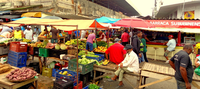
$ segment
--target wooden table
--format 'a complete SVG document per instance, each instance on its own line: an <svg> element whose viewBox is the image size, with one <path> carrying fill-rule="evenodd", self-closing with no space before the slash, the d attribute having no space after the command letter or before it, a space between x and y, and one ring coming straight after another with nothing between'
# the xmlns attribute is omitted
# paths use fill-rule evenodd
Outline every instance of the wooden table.
<svg viewBox="0 0 200 89"><path fill-rule="evenodd" d="M95 64L93 69L94 71L94 75L93 82L94 84L95 80L100 79L98 78L103 78L105 76L109 75L114 74L114 73L117 69L116 70L117 66L117 65L113 63L110 62L107 66L99 65L101 66L99 66ZM139 87L140 79L141 78L142 78L141 74L140 73L138 74L131 72L133 73L126 73L125 71L124 76L126 78L124 78L132 87L133 88L138 88ZM136 87L132 85L130 81L129 82L127 76L132 76L137 77L137 86ZM96 71L104 72L106 74L96 77ZM142 67L143 63L142 64L141 62L140 67Z"/></svg>
<svg viewBox="0 0 200 89"><path fill-rule="evenodd" d="M36 89L37 89L37 79L34 78L20 83L13 83L8 81L6 77L6 75L10 73L10 72L16 68L18 67L11 67L13 68L9 71L5 73L1 74L0 75L0 88L12 89L16 89L28 84L31 83L35 82L36 86L35 84Z"/></svg>
<svg viewBox="0 0 200 89"><path fill-rule="evenodd" d="M46 38L38 37L38 41L45 40L51 40L51 38ZM61 39L63 39L63 43L65 43L65 37L59 37L59 41Z"/></svg>
<svg viewBox="0 0 200 89"><path fill-rule="evenodd" d="M175 77L174 79L175 72L174 69L170 66L156 65L158 64L149 63L145 63L142 68L141 75L147 77L158 79L157 81L152 82L148 84L138 86L140 87L138 88L141 88L155 84L161 82L169 80L170 81L175 83L176 85L175 81ZM193 77L193 81L192 84L199 89L200 89L200 76L199 76L194 73ZM141 85L142 80L139 81L141 81L140 83Z"/></svg>

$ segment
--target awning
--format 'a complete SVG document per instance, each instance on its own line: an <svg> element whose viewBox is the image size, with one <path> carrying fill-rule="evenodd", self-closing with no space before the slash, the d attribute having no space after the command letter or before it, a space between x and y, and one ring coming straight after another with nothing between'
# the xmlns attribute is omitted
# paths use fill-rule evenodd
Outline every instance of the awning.
<svg viewBox="0 0 200 89"><path fill-rule="evenodd" d="M10 11L0 11L0 15L4 15L9 14L12 12Z"/></svg>
<svg viewBox="0 0 200 89"><path fill-rule="evenodd" d="M165 32L177 32L182 31L182 29L176 28L172 29L174 28L141 28L137 27L136 29L147 30L148 31L152 31Z"/></svg>
<svg viewBox="0 0 200 89"><path fill-rule="evenodd" d="M22 14L21 17L39 17L39 19L42 15L42 13L40 12L29 12Z"/></svg>
<svg viewBox="0 0 200 89"><path fill-rule="evenodd" d="M101 25L97 22L94 20L62 20L48 19L32 18L26 18L22 19L19 20L15 21L14 21L7 23L6 23L3 25L15 23L16 24L32 25L74 25L72 26L78 25L78 30L83 30L83 29L85 30L90 29L94 29L95 27L100 28L105 28L105 27ZM62 26L53 26L57 28L57 29L69 31L72 30L76 30L76 27ZM96 22L96 27L95 25Z"/></svg>
<svg viewBox="0 0 200 89"><path fill-rule="evenodd" d="M104 17L98 18L95 19L95 20L100 23L114 23L120 20L121 19L116 19L103 16Z"/></svg>
<svg viewBox="0 0 200 89"><path fill-rule="evenodd" d="M112 24L108 23L100 23L101 25L105 27L111 28L115 29L113 28L117 29L120 29L121 27L116 26L112 26Z"/></svg>
<svg viewBox="0 0 200 89"><path fill-rule="evenodd" d="M1 16L0 17L0 18L5 19L5 18L10 19L19 18L21 16L19 15L3 15Z"/></svg>
<svg viewBox="0 0 200 89"><path fill-rule="evenodd" d="M24 18L28 18L26 17L22 17L20 18L10 19L13 21L19 20Z"/></svg>

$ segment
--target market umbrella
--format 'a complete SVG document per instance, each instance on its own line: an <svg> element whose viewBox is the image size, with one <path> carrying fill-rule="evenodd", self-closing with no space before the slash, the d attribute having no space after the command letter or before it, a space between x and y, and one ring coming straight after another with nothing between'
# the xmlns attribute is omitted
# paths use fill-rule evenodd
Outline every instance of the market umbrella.
<svg viewBox="0 0 200 89"><path fill-rule="evenodd" d="M42 17L42 19L58 19L62 20L62 18L61 17L53 16L44 16L46 17Z"/></svg>
<svg viewBox="0 0 200 89"><path fill-rule="evenodd" d="M131 17L133 18L128 18L122 19L114 23L113 26L127 27L132 27L133 28L137 27L150 28L155 27L153 25L146 21L142 19Z"/></svg>

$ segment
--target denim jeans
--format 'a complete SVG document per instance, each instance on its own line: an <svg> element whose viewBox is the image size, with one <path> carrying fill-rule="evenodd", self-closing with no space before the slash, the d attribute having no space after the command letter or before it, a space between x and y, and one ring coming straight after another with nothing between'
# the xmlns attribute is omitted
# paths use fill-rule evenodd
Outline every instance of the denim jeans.
<svg viewBox="0 0 200 89"><path fill-rule="evenodd" d="M185 82L179 81L180 80L176 80L177 82L177 89L186 89L186 87Z"/></svg>
<svg viewBox="0 0 200 89"><path fill-rule="evenodd" d="M144 62L144 56L142 52L141 55L142 53L142 57L139 57L139 55L138 55L139 63Z"/></svg>

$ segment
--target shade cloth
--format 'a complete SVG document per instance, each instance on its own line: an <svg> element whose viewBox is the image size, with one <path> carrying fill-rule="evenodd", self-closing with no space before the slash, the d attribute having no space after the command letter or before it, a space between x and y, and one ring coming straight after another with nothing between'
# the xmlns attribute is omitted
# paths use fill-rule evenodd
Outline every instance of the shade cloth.
<svg viewBox="0 0 200 89"><path fill-rule="evenodd" d="M22 13L21 17L41 17L42 15L42 13L40 12L28 12L23 14Z"/></svg>

